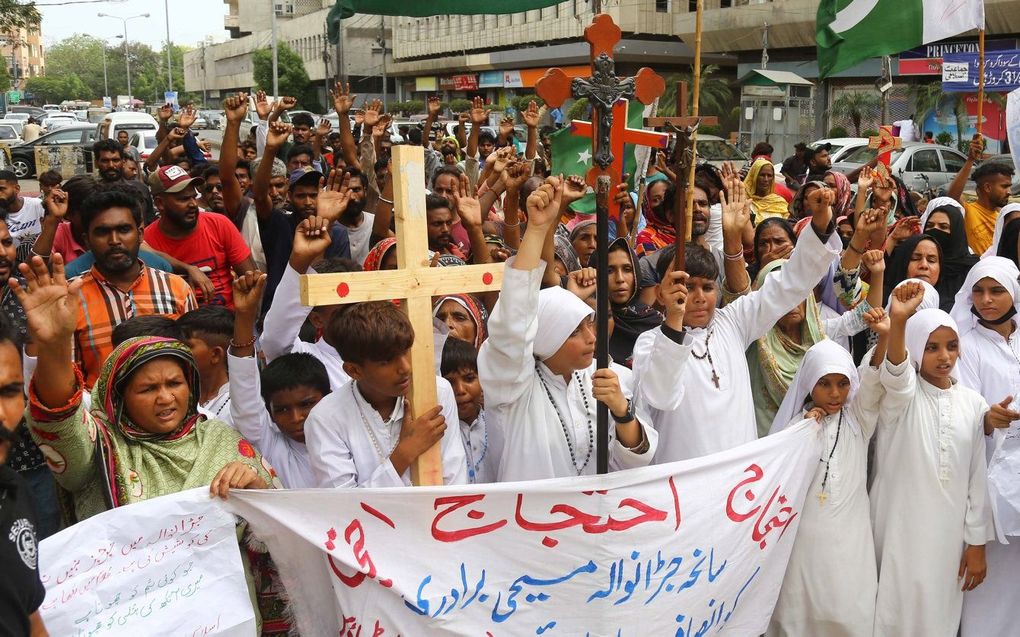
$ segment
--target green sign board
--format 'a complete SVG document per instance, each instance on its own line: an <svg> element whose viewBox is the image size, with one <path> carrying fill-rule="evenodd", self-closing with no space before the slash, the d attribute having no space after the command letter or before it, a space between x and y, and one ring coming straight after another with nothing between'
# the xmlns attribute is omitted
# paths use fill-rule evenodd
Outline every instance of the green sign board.
<svg viewBox="0 0 1020 637"><path fill-rule="evenodd" d="M16 104L20 102L21 98L21 93L18 91L11 90L13 91L8 91L7 96L9 104Z"/></svg>

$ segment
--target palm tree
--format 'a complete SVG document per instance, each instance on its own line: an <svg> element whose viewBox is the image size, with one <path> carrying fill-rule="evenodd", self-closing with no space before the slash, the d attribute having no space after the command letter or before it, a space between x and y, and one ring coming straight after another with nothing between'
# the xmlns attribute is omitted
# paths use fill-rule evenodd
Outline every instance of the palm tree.
<svg viewBox="0 0 1020 637"><path fill-rule="evenodd" d="M730 104L733 94L729 81L721 77L712 77L720 71L719 65L710 64L702 67L701 74L701 83L699 97L699 114L703 116L710 115L718 115L722 121L730 110ZM691 104L693 99L693 65L690 72L668 74L665 79L666 89L660 100L657 115L665 117L676 116L677 92L677 83L686 81L688 96L687 104Z"/></svg>
<svg viewBox="0 0 1020 637"><path fill-rule="evenodd" d="M877 116L881 106L881 100L876 94L856 92L845 93L835 100L830 107L831 116L837 118L847 118L851 120L857 137L861 137L861 124L863 119L871 119Z"/></svg>
<svg viewBox="0 0 1020 637"><path fill-rule="evenodd" d="M938 111L946 95L943 90L941 82L933 82L917 86L912 89L914 99L914 121L918 130L922 130L925 122L930 114Z"/></svg>

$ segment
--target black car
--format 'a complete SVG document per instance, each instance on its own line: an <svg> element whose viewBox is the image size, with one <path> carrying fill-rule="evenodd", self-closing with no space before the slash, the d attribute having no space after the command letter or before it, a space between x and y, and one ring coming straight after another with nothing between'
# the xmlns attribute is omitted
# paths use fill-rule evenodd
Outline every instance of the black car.
<svg viewBox="0 0 1020 637"><path fill-rule="evenodd" d="M73 124L41 136L30 142L11 148L11 158L13 170L18 178L28 178L36 175L36 152L38 148L50 148L64 146L80 146L84 151L85 172L91 171L91 150L96 138L97 128L95 124L84 123Z"/></svg>

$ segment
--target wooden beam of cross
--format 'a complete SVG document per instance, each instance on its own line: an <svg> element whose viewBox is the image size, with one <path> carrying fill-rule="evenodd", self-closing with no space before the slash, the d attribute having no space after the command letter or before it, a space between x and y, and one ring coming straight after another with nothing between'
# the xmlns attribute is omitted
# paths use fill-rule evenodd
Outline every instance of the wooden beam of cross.
<svg viewBox="0 0 1020 637"><path fill-rule="evenodd" d="M411 354L412 379L409 395L412 419L437 404L432 305L433 297L449 294L499 291L502 283L503 264L491 264L438 268L429 267L425 194L424 150L421 146L401 145L393 148L394 209L397 240L398 270L308 275L301 276L300 290L302 303L308 307L400 299L415 333ZM418 486L443 485L442 451L438 442L412 464L412 482ZM458 423L447 423L447 427L456 427Z"/></svg>
<svg viewBox="0 0 1020 637"><path fill-rule="evenodd" d="M653 117L645 118L643 122L645 126L656 128L670 126L681 129L699 124L710 125L718 125L718 116L689 116L687 101L687 81L679 81L677 85L677 94L676 117Z"/></svg>
<svg viewBox="0 0 1020 637"><path fill-rule="evenodd" d="M879 130L879 135L875 136L869 137L869 148L877 149L877 154L878 164L876 167L876 172L881 179L881 183L887 185L891 182L890 178L891 174L889 169L891 162L891 155L894 150L898 150L902 148L902 140L894 135L892 126L881 126Z"/></svg>

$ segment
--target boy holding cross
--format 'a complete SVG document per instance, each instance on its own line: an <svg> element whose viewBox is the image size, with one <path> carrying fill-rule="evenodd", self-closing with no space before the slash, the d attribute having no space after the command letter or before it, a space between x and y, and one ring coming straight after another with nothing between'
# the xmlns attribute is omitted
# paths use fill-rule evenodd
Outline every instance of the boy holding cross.
<svg viewBox="0 0 1020 637"><path fill-rule="evenodd" d="M717 310L717 263L703 247L687 244L685 271L671 268L670 262L660 264L662 278L657 294L667 316L662 326L641 334L634 347L634 370L639 403L647 404L661 441L654 462L663 463L708 455L757 439L747 359L744 351L809 294L840 252L841 242L834 232L832 212L833 191L821 188L810 195L811 231L804 231L787 264L767 278L761 288ZM749 201L739 183L727 180L728 199L723 202L723 227L742 227L749 215Z"/></svg>

